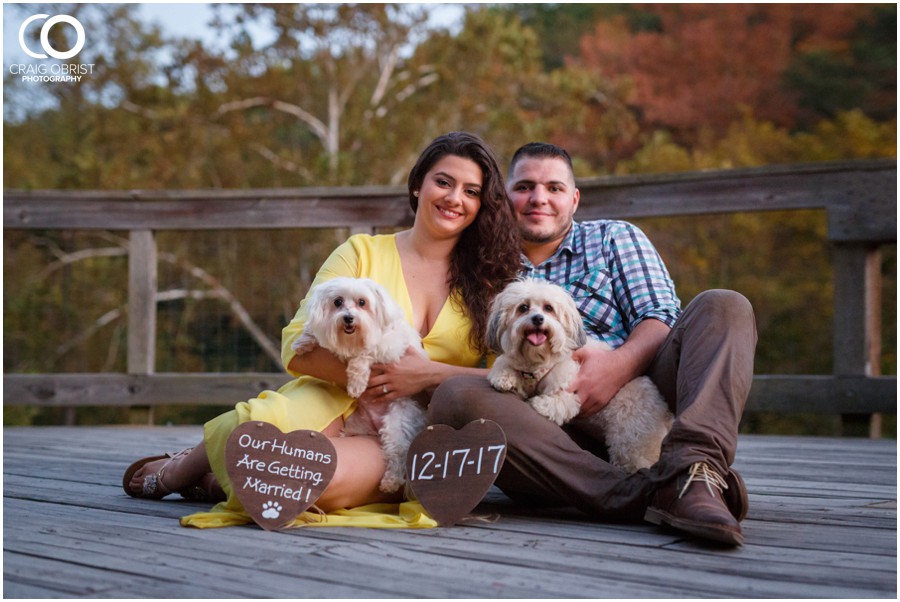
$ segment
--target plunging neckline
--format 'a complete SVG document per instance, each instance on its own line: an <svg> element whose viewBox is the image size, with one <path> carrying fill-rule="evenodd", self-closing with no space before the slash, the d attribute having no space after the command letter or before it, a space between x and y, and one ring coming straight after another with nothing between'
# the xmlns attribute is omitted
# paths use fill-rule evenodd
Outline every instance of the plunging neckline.
<svg viewBox="0 0 900 602"><path fill-rule="evenodd" d="M397 234L393 236L394 249L395 253L404 295L404 300L405 304L404 311L407 312L410 324L415 328L415 314L411 298L403 269L402 261L397 243ZM445 299L428 332L424 335L416 328L423 340L427 339L435 330L437 326L441 321L450 303L450 299L452 295L452 291Z"/></svg>

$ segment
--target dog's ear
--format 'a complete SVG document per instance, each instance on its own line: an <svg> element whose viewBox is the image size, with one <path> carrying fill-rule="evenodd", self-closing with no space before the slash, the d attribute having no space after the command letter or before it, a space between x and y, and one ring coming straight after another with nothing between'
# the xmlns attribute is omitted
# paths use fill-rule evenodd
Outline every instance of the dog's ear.
<svg viewBox="0 0 900 602"><path fill-rule="evenodd" d="M503 352L500 339L500 333L501 329L500 324L502 320L502 312L498 311L495 311L490 315L486 335L486 342L489 349L498 355L502 354Z"/></svg>
<svg viewBox="0 0 900 602"><path fill-rule="evenodd" d="M582 348L587 342L587 333L580 314L574 302L570 300L565 304L566 309L563 313L564 317L564 325L571 350Z"/></svg>
<svg viewBox="0 0 900 602"><path fill-rule="evenodd" d="M316 286L308 296L307 307L307 319L304 325L304 334L291 345L298 352L297 346L301 346L308 352L315 343L328 347L328 336L330 331L328 327L327 318L329 314L329 303L333 293L334 285L330 280Z"/></svg>
<svg viewBox="0 0 900 602"><path fill-rule="evenodd" d="M381 331L390 324L396 323L400 321L405 322L406 317L402 309L394 298L389 294L385 288L371 280L367 280L367 284L372 292L375 301L377 306L373 309Z"/></svg>
<svg viewBox="0 0 900 602"><path fill-rule="evenodd" d="M573 349L578 349L584 346L587 342L587 334L582 321L579 315L576 321L576 326L574 330L574 336L572 337L573 345Z"/></svg>
<svg viewBox="0 0 900 602"><path fill-rule="evenodd" d="M491 304L486 335L486 344L490 350L499 355L505 352L502 347L502 334L506 330L505 321L507 310L509 294L507 288L499 293L493 300Z"/></svg>

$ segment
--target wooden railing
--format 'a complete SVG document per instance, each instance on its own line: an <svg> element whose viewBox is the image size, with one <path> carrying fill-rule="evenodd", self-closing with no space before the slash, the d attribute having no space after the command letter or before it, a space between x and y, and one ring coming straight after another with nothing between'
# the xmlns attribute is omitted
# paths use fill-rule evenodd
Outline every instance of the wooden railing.
<svg viewBox="0 0 900 602"><path fill-rule="evenodd" d="M342 188L208 191L4 191L4 229L120 230L130 232L128 352L128 374L4 374L4 404L67 407L94 405L132 406L230 404L286 382L288 377L278 373L198 374L155 373L157 251L154 232L165 230L324 228L349 228L354 232L411 225L412 217L405 189L397 187L350 187ZM828 237L834 257L834 375L755 375L748 406L749 411L822 413L866 417L896 413L896 377L879 376L880 342L881 245L896 243L897 172L895 159L645 176L609 177L578 180L581 196L578 219L654 217L824 208L828 217Z"/></svg>

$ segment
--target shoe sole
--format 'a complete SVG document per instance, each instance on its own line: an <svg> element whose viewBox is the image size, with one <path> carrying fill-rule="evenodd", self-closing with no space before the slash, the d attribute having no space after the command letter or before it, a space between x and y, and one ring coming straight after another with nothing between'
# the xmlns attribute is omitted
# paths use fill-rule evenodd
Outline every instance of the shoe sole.
<svg viewBox="0 0 900 602"><path fill-rule="evenodd" d="M712 525L679 519L665 512L651 507L647 509L644 518L647 522L657 525L665 525L700 538L732 546L742 546L744 542L742 533L733 531Z"/></svg>

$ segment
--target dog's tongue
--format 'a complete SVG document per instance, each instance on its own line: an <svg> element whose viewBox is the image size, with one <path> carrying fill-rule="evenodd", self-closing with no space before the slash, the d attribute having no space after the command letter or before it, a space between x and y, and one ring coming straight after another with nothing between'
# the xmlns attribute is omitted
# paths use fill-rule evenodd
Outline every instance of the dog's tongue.
<svg viewBox="0 0 900 602"><path fill-rule="evenodd" d="M540 346L545 342L547 338L545 334L539 331L532 331L527 334L527 340L534 346Z"/></svg>

